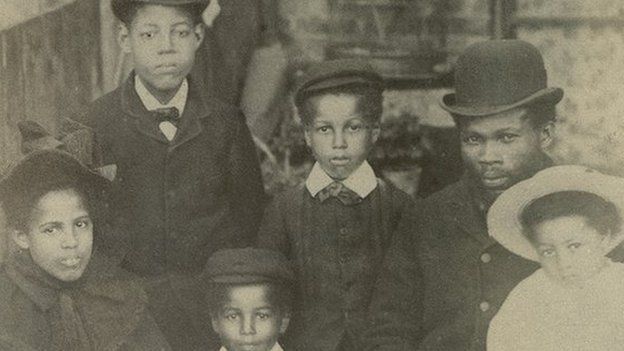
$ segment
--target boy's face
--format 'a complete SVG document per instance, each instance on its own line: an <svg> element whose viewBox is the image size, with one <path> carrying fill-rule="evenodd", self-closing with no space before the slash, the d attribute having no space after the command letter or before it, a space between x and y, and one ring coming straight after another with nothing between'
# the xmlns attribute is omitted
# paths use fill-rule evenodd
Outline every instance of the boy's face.
<svg viewBox="0 0 624 351"><path fill-rule="evenodd" d="M465 165L470 173L483 189L497 195L514 184L531 176L544 167L544 161L546 157L542 150L551 142L550 132L553 125L549 124L542 128L535 128L525 116L527 110L522 108L484 117L460 117L459 127L461 142L461 150Z"/></svg>
<svg viewBox="0 0 624 351"><path fill-rule="evenodd" d="M27 232L16 231L13 237L17 245L21 248L29 251L34 262L47 273L59 280L68 282L76 280L82 276L91 258L93 238L93 229L91 220L80 195L74 190L69 189L50 192L40 198L33 210Z"/></svg>
<svg viewBox="0 0 624 351"><path fill-rule="evenodd" d="M238 286L229 289L229 299L212 318L212 325L215 332L219 335L224 346L230 351L268 351L275 345L280 334L286 331L289 320L288 316L271 304L267 296L269 287L263 284L256 284L252 285Z"/></svg>
<svg viewBox="0 0 624 351"><path fill-rule="evenodd" d="M204 34L201 24L194 25L191 19L183 12L174 7L157 5L145 5L139 8L129 28L122 24L119 34L119 41L124 52L131 54L135 70L138 75L148 87L160 91L168 91L177 89L192 68L196 51L200 44Z"/></svg>
<svg viewBox="0 0 624 351"><path fill-rule="evenodd" d="M310 125L305 127L305 139L315 158L326 173L335 180L344 180L364 162L379 136L379 123L372 124L364 119L358 109L358 96L343 94L327 94L311 98L310 103L314 105L314 118Z"/></svg>
<svg viewBox="0 0 624 351"><path fill-rule="evenodd" d="M587 223L586 219L581 216L563 216L541 222L534 227L535 239L533 244L537 252L541 264L546 273L557 281L566 285L578 286L600 271L606 261L605 256L610 236L603 235Z"/></svg>

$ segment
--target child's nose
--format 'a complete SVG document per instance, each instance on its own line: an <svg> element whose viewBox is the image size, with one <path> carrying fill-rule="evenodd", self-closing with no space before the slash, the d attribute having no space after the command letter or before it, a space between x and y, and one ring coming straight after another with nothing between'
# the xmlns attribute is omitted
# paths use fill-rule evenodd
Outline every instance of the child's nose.
<svg viewBox="0 0 624 351"><path fill-rule="evenodd" d="M334 133L333 144L333 148L346 148L347 146L345 138L342 132L340 131L336 131L338 132Z"/></svg>
<svg viewBox="0 0 624 351"><path fill-rule="evenodd" d="M62 246L65 248L72 248L77 246L78 244L78 233L74 230L65 230L64 232L63 230L62 241Z"/></svg>
<svg viewBox="0 0 624 351"><path fill-rule="evenodd" d="M241 330L240 331L241 335L252 335L256 333L254 319L250 317L246 318L243 318L243 322L241 326Z"/></svg>
<svg viewBox="0 0 624 351"><path fill-rule="evenodd" d="M159 43L159 53L166 53L174 51L174 46L173 35L161 35Z"/></svg>

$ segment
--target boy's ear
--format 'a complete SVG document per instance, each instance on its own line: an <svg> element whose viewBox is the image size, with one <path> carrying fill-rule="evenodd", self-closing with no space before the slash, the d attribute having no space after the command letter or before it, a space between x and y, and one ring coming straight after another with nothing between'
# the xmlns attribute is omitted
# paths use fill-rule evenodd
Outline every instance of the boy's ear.
<svg viewBox="0 0 624 351"><path fill-rule="evenodd" d="M130 38L129 39L130 34L130 30L129 29L124 23L120 23L118 28L118 32L117 41L123 52L127 54L132 52L131 51Z"/></svg>
<svg viewBox="0 0 624 351"><path fill-rule="evenodd" d="M380 135L381 130L380 127L380 123L378 122L376 122L371 126L372 130L372 142L373 144L376 143Z"/></svg>
<svg viewBox="0 0 624 351"><path fill-rule="evenodd" d="M282 322L280 326L280 331L279 329L280 334L284 334L286 331L289 325L290 321L290 312L286 312L282 318Z"/></svg>
<svg viewBox="0 0 624 351"><path fill-rule="evenodd" d="M553 121L549 121L542 126L540 132L540 145L542 149L546 149L547 148L552 144L554 136L555 129L555 125Z"/></svg>
<svg viewBox="0 0 624 351"><path fill-rule="evenodd" d="M304 129L304 136L306 143L307 146L311 148L311 136L309 135L309 131L308 127L304 125L303 127Z"/></svg>
<svg viewBox="0 0 624 351"><path fill-rule="evenodd" d="M199 48L199 47L205 36L205 31L204 24L202 23L196 24L193 31L196 39L196 49Z"/></svg>
<svg viewBox="0 0 624 351"><path fill-rule="evenodd" d="M220 334L220 332L217 321L216 315L215 315L211 313L210 316L211 321L211 325L213 330L216 334Z"/></svg>
<svg viewBox="0 0 624 351"><path fill-rule="evenodd" d="M24 231L15 229L11 231L11 236L16 245L20 248L25 250L29 249L29 241L28 236Z"/></svg>

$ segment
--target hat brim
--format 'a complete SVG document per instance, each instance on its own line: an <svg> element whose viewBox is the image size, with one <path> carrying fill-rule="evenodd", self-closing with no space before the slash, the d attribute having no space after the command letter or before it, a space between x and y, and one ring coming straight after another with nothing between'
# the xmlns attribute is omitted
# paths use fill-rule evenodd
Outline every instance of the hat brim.
<svg viewBox="0 0 624 351"><path fill-rule="evenodd" d="M477 107L466 105L458 105L456 99L456 93L451 93L444 95L440 101L440 106L448 112L455 115L473 117L486 116L508 111L514 108L532 104L541 104L543 103L555 105L560 102L563 97L563 89L556 87L548 87L514 103L494 106Z"/></svg>
<svg viewBox="0 0 624 351"><path fill-rule="evenodd" d="M207 7L210 1L211 0L113 0L111 4L112 9L113 13L118 19L122 20L125 16L128 6L132 3L141 3L158 5L171 6L182 6L195 4L200 5Z"/></svg>
<svg viewBox="0 0 624 351"><path fill-rule="evenodd" d="M563 191L583 191L597 195L614 204L620 213L621 218L624 218L624 178L605 175L593 170L580 166L573 166L567 165L551 167L537 173L534 177L518 183L500 195L489 210L487 218L489 235L497 241L508 250L520 256L533 261L539 261L538 255L532 244L524 234L520 220L520 215L529 204L540 197L550 194ZM624 240L624 233L613 233L607 249L607 254Z"/></svg>
<svg viewBox="0 0 624 351"><path fill-rule="evenodd" d="M210 277L209 282L212 283L235 284L252 284L259 283L257 284L272 282L277 281L273 278L260 275L243 275L227 274L229 275L216 276Z"/></svg>

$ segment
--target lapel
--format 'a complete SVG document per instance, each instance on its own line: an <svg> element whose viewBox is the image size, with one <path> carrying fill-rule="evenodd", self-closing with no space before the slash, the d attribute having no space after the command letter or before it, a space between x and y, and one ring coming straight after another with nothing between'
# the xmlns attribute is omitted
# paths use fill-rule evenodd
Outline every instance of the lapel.
<svg viewBox="0 0 624 351"><path fill-rule="evenodd" d="M150 138L167 145L172 149L193 139L199 135L203 130L203 126L201 120L209 116L211 112L200 95L200 90L195 86L191 77L187 77L189 85L189 91L187 97L187 102L182 115L180 125L174 138L170 143L165 137L155 122L152 113L145 108L134 88L134 70L125 82L121 87L121 107L124 114L125 122L132 126L139 133Z"/></svg>
<svg viewBox="0 0 624 351"><path fill-rule="evenodd" d="M453 223L463 232L467 234L481 245L484 249L497 243L487 233L487 227L485 215L479 209L475 201L474 196L471 191L469 181L467 177L463 177L456 185L455 189L446 197L442 208L445 209L444 214L445 221Z"/></svg>

